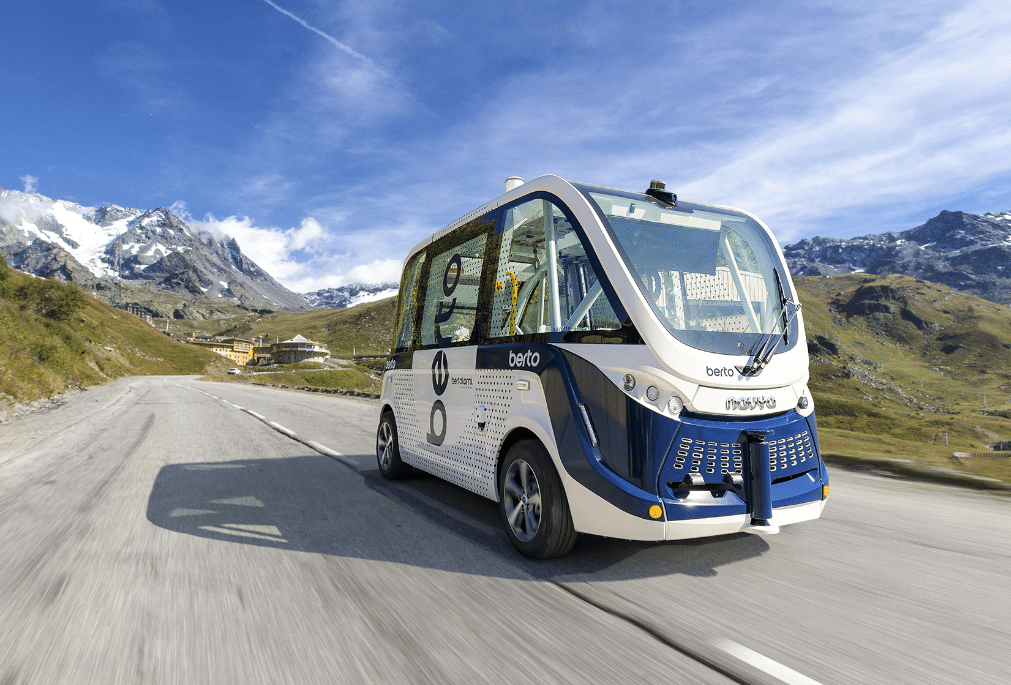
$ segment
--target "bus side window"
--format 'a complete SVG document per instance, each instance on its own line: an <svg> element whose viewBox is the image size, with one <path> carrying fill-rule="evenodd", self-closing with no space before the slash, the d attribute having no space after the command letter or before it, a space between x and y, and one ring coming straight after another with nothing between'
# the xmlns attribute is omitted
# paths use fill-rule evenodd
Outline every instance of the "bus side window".
<svg viewBox="0 0 1011 685"><path fill-rule="evenodd" d="M559 208L547 200L532 200L505 211L502 237L492 305L490 337L496 337L573 330L614 330L620 328L620 324L598 282L597 276L575 231Z"/></svg>
<svg viewBox="0 0 1011 685"><path fill-rule="evenodd" d="M418 298L418 277L425 260L425 252L423 251L415 255L405 267L403 272L398 300L399 306L395 329L394 350L399 351L412 347L414 322Z"/></svg>
<svg viewBox="0 0 1011 685"><path fill-rule="evenodd" d="M432 257L421 323L421 341L423 345L446 345L470 340L475 325L481 276L488 233L481 234Z"/></svg>
<svg viewBox="0 0 1011 685"><path fill-rule="evenodd" d="M543 332L550 329L545 326L543 297L545 290L543 283L546 277L546 266L543 225L543 200L533 200L508 209L505 213L493 293L489 337L493 338L506 337L518 334Z"/></svg>

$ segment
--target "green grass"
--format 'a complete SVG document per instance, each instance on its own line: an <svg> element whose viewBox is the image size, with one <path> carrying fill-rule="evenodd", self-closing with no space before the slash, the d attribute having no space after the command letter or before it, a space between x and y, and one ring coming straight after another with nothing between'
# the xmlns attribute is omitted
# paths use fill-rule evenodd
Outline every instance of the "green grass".
<svg viewBox="0 0 1011 685"><path fill-rule="evenodd" d="M1011 438L1011 309L933 284L906 277L853 274L845 276L797 278L811 355L811 386L817 413L822 451L857 459L892 457L948 467L1011 481L1008 464L1002 459L974 460L960 464L951 459L954 451L984 451L987 445Z"/></svg>
<svg viewBox="0 0 1011 685"><path fill-rule="evenodd" d="M343 390L349 390L372 393L378 393L381 385L381 380L361 367L356 366L351 368L321 371L299 371L295 373L307 384L314 387Z"/></svg>
<svg viewBox="0 0 1011 685"><path fill-rule="evenodd" d="M0 395L25 403L72 389L90 386L126 375L200 373L219 364L221 356L172 340L136 316L115 309L82 292L77 286L49 279L38 279L12 270L0 259L0 370Z"/></svg>
<svg viewBox="0 0 1011 685"><path fill-rule="evenodd" d="M275 371L263 372L259 371L232 376L219 372L207 376L204 380L210 380L273 386L310 387L371 394L378 394L381 386L381 378L374 375L366 368L356 365L351 365L346 368L325 370L315 369L292 369L288 366L280 367Z"/></svg>

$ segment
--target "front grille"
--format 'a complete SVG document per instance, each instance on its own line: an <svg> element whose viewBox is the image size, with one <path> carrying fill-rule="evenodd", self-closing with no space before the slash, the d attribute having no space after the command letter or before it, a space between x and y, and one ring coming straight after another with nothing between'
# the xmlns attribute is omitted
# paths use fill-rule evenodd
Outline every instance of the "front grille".
<svg viewBox="0 0 1011 685"><path fill-rule="evenodd" d="M814 449L809 431L805 431L789 437L769 441L770 457L770 468L772 472L801 464L814 459Z"/></svg>
<svg viewBox="0 0 1011 685"><path fill-rule="evenodd" d="M727 475L739 474L747 480L749 467L746 432L750 430L766 431L769 454L769 466L773 479L780 479L816 468L820 465L816 434L805 418L792 411L773 417L734 421L684 415L660 473L657 486L660 490L668 483L681 483L689 472L701 475L705 484L721 484Z"/></svg>
<svg viewBox="0 0 1011 685"><path fill-rule="evenodd" d="M740 443L715 442L682 437L678 443L674 463L674 470L714 474L743 473L743 455Z"/></svg>

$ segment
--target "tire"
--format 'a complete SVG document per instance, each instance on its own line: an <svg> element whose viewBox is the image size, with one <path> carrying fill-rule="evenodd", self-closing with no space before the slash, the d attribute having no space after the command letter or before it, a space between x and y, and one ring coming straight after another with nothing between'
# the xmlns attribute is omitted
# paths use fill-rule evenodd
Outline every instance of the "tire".
<svg viewBox="0 0 1011 685"><path fill-rule="evenodd" d="M501 514L510 541L519 553L531 559L549 559L563 556L571 550L577 539L566 497L557 473L545 448L537 440L523 440L514 444L506 454L499 476L498 490Z"/></svg>
<svg viewBox="0 0 1011 685"><path fill-rule="evenodd" d="M377 433L377 440L376 445L378 469L383 477L388 480L396 480L402 478L410 473L411 467L400 459L399 442L394 415L391 411L386 411L382 414Z"/></svg>

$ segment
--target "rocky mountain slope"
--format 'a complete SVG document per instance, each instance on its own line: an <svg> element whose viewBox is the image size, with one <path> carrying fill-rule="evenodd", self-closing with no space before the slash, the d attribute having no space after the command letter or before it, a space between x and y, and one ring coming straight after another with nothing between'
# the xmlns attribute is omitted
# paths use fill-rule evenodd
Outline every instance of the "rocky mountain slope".
<svg viewBox="0 0 1011 685"><path fill-rule="evenodd" d="M327 309L352 307L364 303L392 297L398 295L398 285L393 283L375 285L353 284L333 288L323 289L313 292L301 294L313 308Z"/></svg>
<svg viewBox="0 0 1011 685"><path fill-rule="evenodd" d="M901 274L941 284L1000 304L1011 304L1011 212L980 215L943 211L923 225L905 231L863 236L851 239L821 238L804 239L783 249L793 276L806 276L861 272L878 275Z"/></svg>
<svg viewBox="0 0 1011 685"><path fill-rule="evenodd" d="M236 241L192 228L166 208L143 210L110 205L94 208L32 194L0 189L0 252L12 266L35 275L73 282L97 292L113 290L108 283L156 286L156 290L176 295L203 308L226 304L237 305L250 310L304 310L309 306L301 296L288 290L242 253ZM154 313L166 315L152 296L145 302L143 292L154 292L149 288L132 291L139 304L149 307Z"/></svg>

